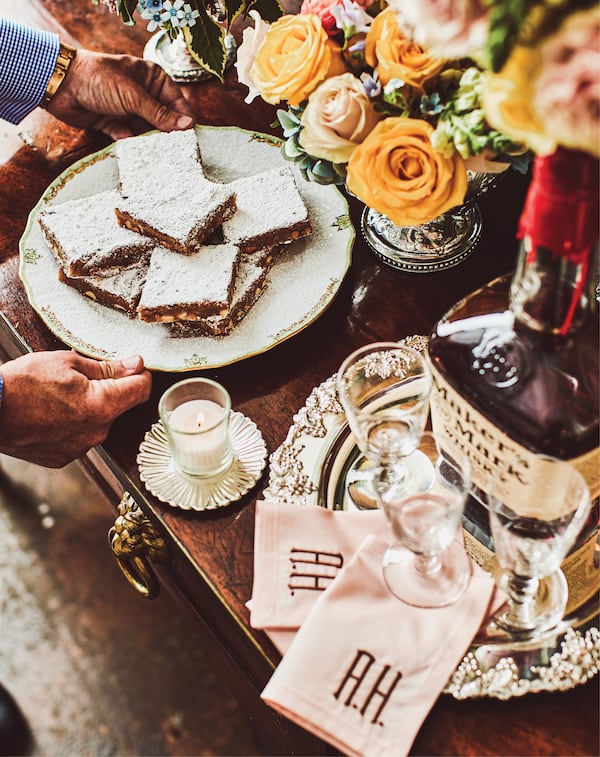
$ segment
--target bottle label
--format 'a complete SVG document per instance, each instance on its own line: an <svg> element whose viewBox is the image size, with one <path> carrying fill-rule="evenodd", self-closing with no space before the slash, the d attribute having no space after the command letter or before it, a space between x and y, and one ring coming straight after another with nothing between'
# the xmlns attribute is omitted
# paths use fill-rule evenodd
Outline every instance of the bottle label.
<svg viewBox="0 0 600 757"><path fill-rule="evenodd" d="M430 362L433 379L433 384L430 407L433 431L444 434L468 456L472 467L472 481L476 489L473 493L481 501L490 478L500 468L517 458L523 459L531 466L540 464L532 452L518 443L500 430L461 396L443 377L434 365ZM600 496L600 451L598 447L587 453L567 461L584 476L588 485L592 502ZM517 499L522 472L516 469L510 483L514 488L510 494Z"/></svg>

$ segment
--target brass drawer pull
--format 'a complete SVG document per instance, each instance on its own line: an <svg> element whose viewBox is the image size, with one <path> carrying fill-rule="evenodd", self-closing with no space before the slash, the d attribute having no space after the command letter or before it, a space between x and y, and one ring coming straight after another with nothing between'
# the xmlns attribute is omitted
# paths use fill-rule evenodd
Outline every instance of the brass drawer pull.
<svg viewBox="0 0 600 757"><path fill-rule="evenodd" d="M166 562L169 558L169 551L165 542L131 495L125 490L118 506L118 515L113 526L108 531L109 544L116 558L118 565L128 582L143 596L148 599L152 599L159 595L160 586L150 562Z"/></svg>

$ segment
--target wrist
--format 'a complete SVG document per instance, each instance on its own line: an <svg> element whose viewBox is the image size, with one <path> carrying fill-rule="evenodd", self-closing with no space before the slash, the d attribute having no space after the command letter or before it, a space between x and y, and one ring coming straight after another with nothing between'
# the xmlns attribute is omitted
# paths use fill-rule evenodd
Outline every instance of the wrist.
<svg viewBox="0 0 600 757"><path fill-rule="evenodd" d="M49 104L59 89L76 54L76 49L62 42L61 42L54 70L47 85L45 94L41 103L41 108L46 108Z"/></svg>

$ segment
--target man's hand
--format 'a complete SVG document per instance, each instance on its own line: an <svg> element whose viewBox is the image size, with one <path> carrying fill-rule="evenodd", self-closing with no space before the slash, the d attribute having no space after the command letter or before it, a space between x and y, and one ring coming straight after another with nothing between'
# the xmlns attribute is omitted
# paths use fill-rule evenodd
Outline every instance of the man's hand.
<svg viewBox="0 0 600 757"><path fill-rule="evenodd" d="M68 124L80 128L93 128L104 132L113 139L127 137L155 128L165 131L191 128L195 121L194 113L178 85L156 64L133 56L101 54L79 49L59 89L47 107L48 112Z"/></svg>
<svg viewBox="0 0 600 757"><path fill-rule="evenodd" d="M95 361L69 351L51 351L25 355L2 365L0 369L5 385L0 410L0 452L48 467L61 467L83 454L90 448L104 441L115 418L132 407L149 399L151 387L151 374L144 369L142 357L135 356L122 361Z"/></svg>

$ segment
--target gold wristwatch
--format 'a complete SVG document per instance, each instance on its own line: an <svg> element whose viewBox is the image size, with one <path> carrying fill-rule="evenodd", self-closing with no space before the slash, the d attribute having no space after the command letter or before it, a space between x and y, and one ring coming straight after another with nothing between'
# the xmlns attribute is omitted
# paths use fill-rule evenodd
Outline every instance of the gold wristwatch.
<svg viewBox="0 0 600 757"><path fill-rule="evenodd" d="M48 83L44 97L41 103L41 108L46 108L56 93L64 79L70 65L76 54L76 49L62 42L61 41L55 68Z"/></svg>

